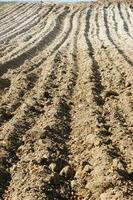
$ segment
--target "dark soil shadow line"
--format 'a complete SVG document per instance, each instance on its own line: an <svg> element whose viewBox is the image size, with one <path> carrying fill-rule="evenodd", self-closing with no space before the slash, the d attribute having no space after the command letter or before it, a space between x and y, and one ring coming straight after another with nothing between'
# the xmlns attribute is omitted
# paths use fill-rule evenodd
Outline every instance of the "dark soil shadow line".
<svg viewBox="0 0 133 200"><path fill-rule="evenodd" d="M93 89L93 93L95 101L96 102L98 106L100 106L104 104L104 102L101 96L101 93L104 88L103 87L101 82L101 78L100 67L96 59L95 60L95 55L93 54L95 54L93 46L89 39L88 35L90 28L90 18L92 10L88 10L87 12L86 19L86 26L84 34L86 41L86 42L88 46L88 53L92 61L92 66L93 76L92 78L94 82L95 86Z"/></svg>
<svg viewBox="0 0 133 200"><path fill-rule="evenodd" d="M125 9L128 19L129 23L132 25L131 21L131 17L128 11L127 7L126 5Z"/></svg>
<svg viewBox="0 0 133 200"><path fill-rule="evenodd" d="M112 9L113 17L113 19L115 27L115 31L116 31L118 37L119 37L118 32L118 22L116 20L115 11L114 10L114 6Z"/></svg>

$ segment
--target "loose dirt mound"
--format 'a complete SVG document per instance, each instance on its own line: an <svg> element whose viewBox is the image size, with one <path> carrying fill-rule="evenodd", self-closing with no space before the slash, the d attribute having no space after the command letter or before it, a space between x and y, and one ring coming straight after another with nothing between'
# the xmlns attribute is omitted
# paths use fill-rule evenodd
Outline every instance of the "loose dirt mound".
<svg viewBox="0 0 133 200"><path fill-rule="evenodd" d="M0 13L0 117L0 198L4 200L121 200L129 200L133 199L133 154L132 150L133 144L132 136L133 126L133 59L132 55L133 51L133 5L129 3L103 3L61 5L49 4L12 4L5 10Z"/></svg>

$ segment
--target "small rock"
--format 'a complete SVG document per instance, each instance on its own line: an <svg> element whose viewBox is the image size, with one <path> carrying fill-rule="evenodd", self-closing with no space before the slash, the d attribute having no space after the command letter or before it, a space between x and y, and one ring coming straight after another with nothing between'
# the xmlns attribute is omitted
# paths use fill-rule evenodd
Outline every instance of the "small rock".
<svg viewBox="0 0 133 200"><path fill-rule="evenodd" d="M74 173L75 174L73 169L69 166L66 166L61 170L60 175L60 176L64 176L65 178L69 178L74 177Z"/></svg>
<svg viewBox="0 0 133 200"><path fill-rule="evenodd" d="M71 186L72 189L76 187L77 185L77 184L76 180L73 180L70 182Z"/></svg>
<svg viewBox="0 0 133 200"><path fill-rule="evenodd" d="M90 165L86 165L83 170L85 172L90 173L91 171Z"/></svg>
<svg viewBox="0 0 133 200"><path fill-rule="evenodd" d="M32 36L28 35L23 38L23 42L26 42L32 38L30 37Z"/></svg>
<svg viewBox="0 0 133 200"><path fill-rule="evenodd" d="M114 160L113 158L113 168L115 169L119 169L117 168L124 170L124 168L122 164L119 159L115 158Z"/></svg>
<svg viewBox="0 0 133 200"><path fill-rule="evenodd" d="M102 44L101 48L106 49L107 47L103 45Z"/></svg>
<svg viewBox="0 0 133 200"><path fill-rule="evenodd" d="M81 165L78 169L77 171L76 169L75 178L79 179L79 177L82 177L83 173Z"/></svg>
<svg viewBox="0 0 133 200"><path fill-rule="evenodd" d="M49 169L54 172L56 171L56 164L55 163L51 163L49 166Z"/></svg>
<svg viewBox="0 0 133 200"><path fill-rule="evenodd" d="M130 87L131 85L131 83L130 82L126 82L125 87Z"/></svg>
<svg viewBox="0 0 133 200"><path fill-rule="evenodd" d="M90 189L91 187L91 185L89 181L85 186L85 189Z"/></svg>
<svg viewBox="0 0 133 200"><path fill-rule="evenodd" d="M108 198L108 194L106 193L102 193L100 196L100 200L107 200Z"/></svg>
<svg viewBox="0 0 133 200"><path fill-rule="evenodd" d="M99 146L101 142L102 141L96 140L94 143L95 146Z"/></svg>

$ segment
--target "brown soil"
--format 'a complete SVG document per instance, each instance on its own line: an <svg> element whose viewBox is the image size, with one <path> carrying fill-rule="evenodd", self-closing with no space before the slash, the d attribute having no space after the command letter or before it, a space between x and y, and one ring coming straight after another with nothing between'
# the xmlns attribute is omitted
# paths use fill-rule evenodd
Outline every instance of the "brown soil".
<svg viewBox="0 0 133 200"><path fill-rule="evenodd" d="M6 200L119 200L133 200L133 194L133 75L133 3L126 1L108 1L99 1L98 3L72 4L47 4L41 3L35 4L11 4L0 13L0 133L0 200Z"/></svg>

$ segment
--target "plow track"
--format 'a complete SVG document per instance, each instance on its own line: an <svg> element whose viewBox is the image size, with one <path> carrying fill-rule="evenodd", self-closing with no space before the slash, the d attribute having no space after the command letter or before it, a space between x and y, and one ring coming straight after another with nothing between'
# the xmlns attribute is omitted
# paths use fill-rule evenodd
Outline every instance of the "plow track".
<svg viewBox="0 0 133 200"><path fill-rule="evenodd" d="M132 55L133 51L133 4L119 1L115 1L108 3L104 2L75 4L50 4L38 3L12 4L0 13L0 134L0 200L7 200L118 200L133 200L133 99L133 59Z"/></svg>

